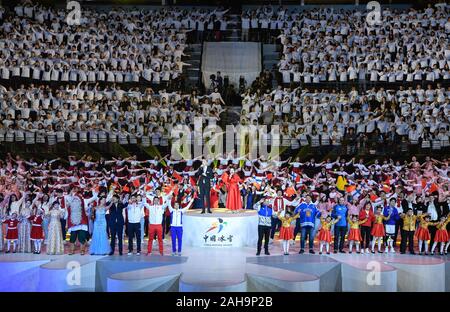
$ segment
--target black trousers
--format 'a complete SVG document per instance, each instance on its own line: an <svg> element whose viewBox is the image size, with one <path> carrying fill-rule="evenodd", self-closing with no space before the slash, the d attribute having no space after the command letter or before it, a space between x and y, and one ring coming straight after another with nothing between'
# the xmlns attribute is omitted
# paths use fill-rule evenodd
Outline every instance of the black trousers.
<svg viewBox="0 0 450 312"><path fill-rule="evenodd" d="M277 218L272 218L271 221L271 229L270 238L273 239L274 239L275 232L280 229L281 224L281 220L280 220Z"/></svg>
<svg viewBox="0 0 450 312"><path fill-rule="evenodd" d="M400 219L396 222L395 228L395 232L393 240L393 245L395 248L398 236L398 233L402 231L401 230L403 226L403 221L404 220Z"/></svg>
<svg viewBox="0 0 450 312"><path fill-rule="evenodd" d="M299 232L300 233L301 233L301 229L300 220L298 217L296 220L296 224L294 230L294 236L293 238L294 242L297 236Z"/></svg>
<svg viewBox="0 0 450 312"><path fill-rule="evenodd" d="M400 252L404 253L406 250L406 246L408 243L408 248L410 253L413 253L414 251L414 235L415 231L407 231L402 229L401 232L401 239Z"/></svg>
<svg viewBox="0 0 450 312"><path fill-rule="evenodd" d="M111 236L110 225L110 214L106 214L105 217L107 225L106 230L107 228L107 234L109 238Z"/></svg>
<svg viewBox="0 0 450 312"><path fill-rule="evenodd" d="M144 233L145 235L143 236L148 236L149 222L149 217L147 216L145 217L144 218Z"/></svg>
<svg viewBox="0 0 450 312"><path fill-rule="evenodd" d="M342 251L344 247L344 243L345 237L347 230L347 226L339 226L335 225L334 230L334 250L337 251L337 250Z"/></svg>
<svg viewBox="0 0 450 312"><path fill-rule="evenodd" d="M271 226L259 225L258 226L258 236L257 251L260 252L261 250L263 238L264 240L264 246L265 252L268 252L269 237L270 237L271 230Z"/></svg>
<svg viewBox="0 0 450 312"><path fill-rule="evenodd" d="M113 254L115 250L116 240L116 236L117 234L119 254L122 254L123 248L123 231L124 225L122 224L112 224L114 223L110 224L111 244L111 250Z"/></svg>
<svg viewBox="0 0 450 312"><path fill-rule="evenodd" d="M60 220L62 233L63 241L67 240L66 239L66 220L62 218Z"/></svg>
<svg viewBox="0 0 450 312"><path fill-rule="evenodd" d="M361 226L361 234L362 238L361 247L362 249L366 248L370 248L371 236L371 227L367 226Z"/></svg>
<svg viewBox="0 0 450 312"><path fill-rule="evenodd" d="M128 250L130 253L133 252L133 241L134 237L136 237L137 245L137 252L141 253L141 238L140 227L140 223L129 223L128 221Z"/></svg>
<svg viewBox="0 0 450 312"><path fill-rule="evenodd" d="M200 187L199 198L202 204L202 212L205 212L205 208L207 208L208 213L209 212L211 208L210 197L210 188L208 187ZM206 201L206 206L205 204Z"/></svg>

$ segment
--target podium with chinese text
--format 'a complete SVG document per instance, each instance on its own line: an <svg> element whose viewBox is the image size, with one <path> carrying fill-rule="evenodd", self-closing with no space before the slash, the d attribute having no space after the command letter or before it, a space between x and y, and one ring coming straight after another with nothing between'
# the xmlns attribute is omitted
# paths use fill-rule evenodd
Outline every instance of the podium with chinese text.
<svg viewBox="0 0 450 312"><path fill-rule="evenodd" d="M188 212L183 215L183 246L220 248L233 247L256 247L258 236L258 219L257 212L253 210L246 210L234 214L225 209L213 209L213 214L202 214L198 211L193 210Z"/></svg>

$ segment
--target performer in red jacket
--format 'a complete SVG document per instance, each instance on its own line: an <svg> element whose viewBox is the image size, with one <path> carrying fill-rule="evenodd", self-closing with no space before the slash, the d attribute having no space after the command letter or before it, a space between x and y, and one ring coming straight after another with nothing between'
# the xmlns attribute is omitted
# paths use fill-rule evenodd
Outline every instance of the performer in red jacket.
<svg viewBox="0 0 450 312"><path fill-rule="evenodd" d="M365 222L361 224L361 229L360 227L362 241L361 239L361 253L364 253L364 248L366 248L366 254L370 252L369 248L371 239L371 231L372 225L375 219L373 211L372 205L370 201L366 201L363 208L360 210L359 215L359 220L366 220Z"/></svg>

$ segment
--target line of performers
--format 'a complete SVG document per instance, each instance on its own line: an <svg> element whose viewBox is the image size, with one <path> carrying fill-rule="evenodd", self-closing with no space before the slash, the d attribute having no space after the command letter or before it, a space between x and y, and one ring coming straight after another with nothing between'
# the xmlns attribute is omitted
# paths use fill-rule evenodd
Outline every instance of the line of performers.
<svg viewBox="0 0 450 312"><path fill-rule="evenodd" d="M385 253L395 253L395 243L400 227L401 234L400 253L405 255L407 248L410 254L415 254L414 243L414 238L417 238L419 254L429 255L429 242L431 238L429 227L433 226L437 229L434 234L430 255L434 255L438 244L440 255L447 254L450 243L450 231L446 229L450 221L450 214L442 216L435 222L430 221L431 215L420 211L415 215L412 206L400 214L396 206L397 198L391 198L387 207L378 206L374 209L369 197L361 202L362 207L358 214L352 214L344 198L340 198L337 203L330 211L322 212L317 207L317 202L312 202L310 194L289 203L281 195L281 190L278 195L275 199L271 197L265 197L255 204L259 216L257 254L259 257L264 240L264 250L266 255L270 255L269 251L270 237L273 237L277 227L281 228L278 236L282 243L284 255L289 255L289 246L295 243L295 237L301 232L300 254L305 252L306 239L309 240L309 253L314 254L314 238L319 242L319 254L325 252L330 255L330 244L334 245L334 253L347 253L344 249L346 236L348 244L348 252L352 254L354 246L357 254L372 253L383 253L383 246ZM286 205L293 205L295 209L289 209Z"/></svg>
<svg viewBox="0 0 450 312"><path fill-rule="evenodd" d="M320 252L330 252L331 238L334 234L334 252L344 252L345 236L349 242L350 252L355 246L357 252L381 252L384 244L386 251L394 252L399 232L402 238L400 252L413 251L414 236L419 240L419 252L428 253L430 245L432 254L440 242L439 253L445 253L448 247L447 223L449 210L449 179L448 161L428 158L421 164L413 157L412 162L374 161L369 164L360 161L339 159L317 163L312 159L304 164L298 160L270 161L260 158L252 160L230 154L213 160L197 159L176 161L167 157L139 161L135 157L94 161L89 155L77 160L73 155L66 161L58 159L38 163L32 159L27 161L10 155L0 162L0 218L5 224L6 235L0 226L0 250L4 250L3 239L7 241L6 252L41 252L42 240L46 240L46 253L63 254L66 231L70 233L68 253L73 254L78 240L82 255L88 251L86 243L90 238L89 254L113 254L117 245L121 255L124 230L128 236L128 254L134 253L134 240L139 254L145 234L149 236L148 252L152 251L154 238L158 241L159 251L163 255L163 238L170 233L172 237L172 254L181 254L182 240L182 214L191 207L201 208L202 213L212 213L211 208L224 207L235 213L245 209L257 209L259 217L258 255L265 241L265 253L278 231L286 255L297 234L301 234L300 253L305 252L305 241L309 238L309 251L314 253L314 237L320 241Z"/></svg>

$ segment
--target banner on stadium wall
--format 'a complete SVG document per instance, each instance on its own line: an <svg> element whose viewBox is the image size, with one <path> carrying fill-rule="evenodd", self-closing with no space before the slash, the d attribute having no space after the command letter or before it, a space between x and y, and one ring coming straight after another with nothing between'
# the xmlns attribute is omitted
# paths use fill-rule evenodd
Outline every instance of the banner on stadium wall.
<svg viewBox="0 0 450 312"><path fill-rule="evenodd" d="M183 245L187 246L198 247L226 248L231 247L256 247L258 236L258 216L254 214L248 216L236 217L214 217L213 215L197 216L188 214L183 216Z"/></svg>

